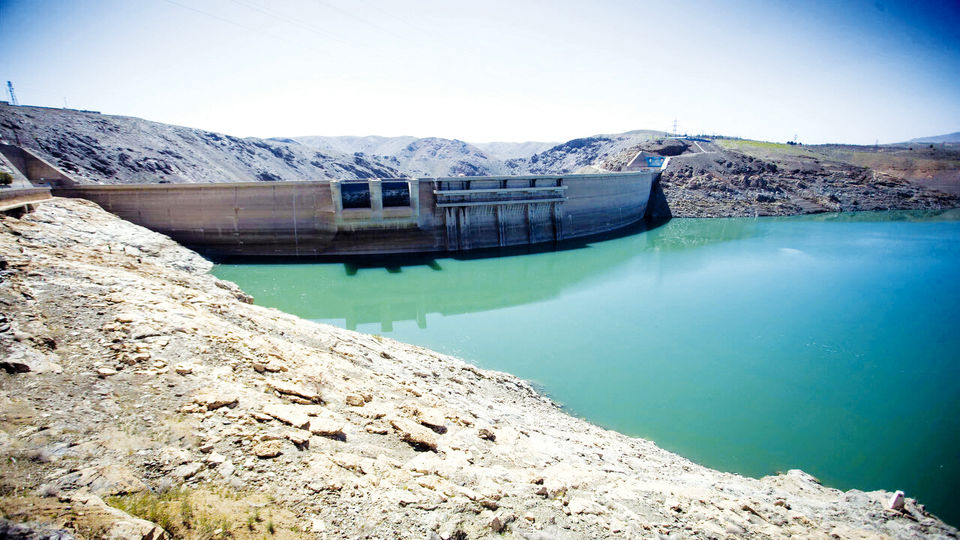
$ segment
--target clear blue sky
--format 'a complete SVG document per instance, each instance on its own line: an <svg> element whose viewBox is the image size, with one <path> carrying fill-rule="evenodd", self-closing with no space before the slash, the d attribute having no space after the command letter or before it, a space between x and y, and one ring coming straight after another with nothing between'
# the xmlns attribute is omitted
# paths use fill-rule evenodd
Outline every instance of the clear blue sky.
<svg viewBox="0 0 960 540"><path fill-rule="evenodd" d="M802 142L890 142L960 130L960 2L842 1L752 1L696 2L583 1L315 0L289 1L247 0L0 0L0 79L12 81L22 104L83 108L247 136L348 135L404 135L449 137L470 141L556 140L636 129L669 129L676 117L681 131L716 133L784 142L797 134Z"/></svg>

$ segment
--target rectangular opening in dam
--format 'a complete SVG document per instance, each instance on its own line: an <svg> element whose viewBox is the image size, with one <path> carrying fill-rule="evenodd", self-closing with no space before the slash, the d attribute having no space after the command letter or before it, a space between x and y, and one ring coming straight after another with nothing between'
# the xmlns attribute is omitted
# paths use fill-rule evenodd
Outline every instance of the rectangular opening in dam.
<svg viewBox="0 0 960 540"><path fill-rule="evenodd" d="M341 184L341 200L343 209L366 208L371 208L371 201L369 184L366 182L345 182Z"/></svg>
<svg viewBox="0 0 960 540"><path fill-rule="evenodd" d="M383 207L406 207L410 206L410 193L408 183L401 181L386 181L381 183L382 189L382 197Z"/></svg>

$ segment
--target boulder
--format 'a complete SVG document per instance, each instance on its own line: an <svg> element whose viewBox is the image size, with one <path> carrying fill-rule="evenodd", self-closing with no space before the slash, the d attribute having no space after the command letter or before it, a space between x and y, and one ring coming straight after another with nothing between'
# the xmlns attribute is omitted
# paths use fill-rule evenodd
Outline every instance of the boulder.
<svg viewBox="0 0 960 540"><path fill-rule="evenodd" d="M292 396L300 398L309 402L316 403L322 401L319 393L294 383L278 380L273 380L266 383L272 388L279 393L286 396Z"/></svg>
<svg viewBox="0 0 960 540"><path fill-rule="evenodd" d="M253 447L252 451L254 455L261 459L272 458L276 457L282 454L284 445L282 440L270 440L268 441L260 442Z"/></svg>
<svg viewBox="0 0 960 540"><path fill-rule="evenodd" d="M310 418L304 413L300 411L294 406L286 405L272 404L264 407L262 412L284 423L300 429L308 429L310 424Z"/></svg>
<svg viewBox="0 0 960 540"><path fill-rule="evenodd" d="M208 410L214 410L223 407L233 407L237 405L239 401L239 397L233 393L224 393L211 389L207 389L194 396L193 402L204 407Z"/></svg>
<svg viewBox="0 0 960 540"><path fill-rule="evenodd" d="M177 478L188 479L199 473L202 468L202 464L199 462L192 462L180 466L172 471L171 475Z"/></svg>
<svg viewBox="0 0 960 540"><path fill-rule="evenodd" d="M447 429L445 425L445 417L443 413L436 409L420 409L418 413L418 419L421 424L429 428L438 434L442 434L446 433Z"/></svg>
<svg viewBox="0 0 960 540"><path fill-rule="evenodd" d="M325 418L314 418L310 420L309 430L312 434L325 437L333 438L339 440L346 440L343 424L334 420Z"/></svg>
<svg viewBox="0 0 960 540"><path fill-rule="evenodd" d="M434 432L407 419L399 418L391 419L390 423L403 441L420 450L437 450L437 439Z"/></svg>

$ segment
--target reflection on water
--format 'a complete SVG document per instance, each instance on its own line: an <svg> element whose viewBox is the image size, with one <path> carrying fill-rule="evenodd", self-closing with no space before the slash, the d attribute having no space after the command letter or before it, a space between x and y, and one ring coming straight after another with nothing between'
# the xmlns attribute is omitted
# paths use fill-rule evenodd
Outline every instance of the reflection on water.
<svg viewBox="0 0 960 540"><path fill-rule="evenodd" d="M426 328L428 314L448 315L493 310L548 300L591 279L601 279L640 254L652 254L650 270L656 273L682 270L669 267L690 262L658 257L657 252L688 249L764 234L763 229L756 226L756 219L719 220L707 231L698 220L673 220L669 225L611 241L577 244L562 250L539 249L516 255L495 257L462 255L458 258L438 259L418 257L360 260L334 264L302 264L294 263L221 265L214 271L219 277L237 282L260 303L310 319L338 321L347 328L355 330L364 323L380 323L382 332L391 332L395 321L415 321L420 328ZM398 275L385 283L385 274Z"/></svg>
<svg viewBox="0 0 960 540"><path fill-rule="evenodd" d="M214 273L237 283L258 302L315 320L378 333L459 356L483 367L507 371L534 382L576 414L623 433L651 438L663 447L712 467L757 476L798 467L839 488L903 489L949 522L960 523L960 511L954 503L960 483L960 360L960 279L960 211L931 213L903 212L823 215L791 218L678 219L648 231L611 240L581 243L573 249L505 257L401 259L369 263L220 265Z"/></svg>

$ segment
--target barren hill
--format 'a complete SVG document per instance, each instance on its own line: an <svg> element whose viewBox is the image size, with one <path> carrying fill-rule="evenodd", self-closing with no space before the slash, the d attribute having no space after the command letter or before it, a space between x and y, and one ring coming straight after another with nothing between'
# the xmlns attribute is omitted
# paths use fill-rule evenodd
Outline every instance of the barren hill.
<svg viewBox="0 0 960 540"><path fill-rule="evenodd" d="M432 177L445 176L473 176L507 174L507 169L502 160L492 157L475 146L459 140L431 137L425 138L403 137L336 137L308 136L292 138L292 140L313 148L358 153L393 166L410 176Z"/></svg>
<svg viewBox="0 0 960 540"><path fill-rule="evenodd" d="M132 117L114 116L73 110L0 105L0 139L35 151L42 157L82 182L111 184L168 182L183 183L295 180L315 180L329 178L395 177L401 175L396 169L373 159L331 151L319 151L299 145L255 138L242 138L201 130L158 123Z"/></svg>

